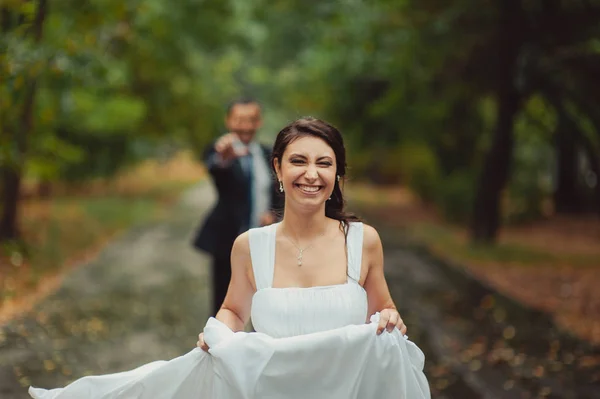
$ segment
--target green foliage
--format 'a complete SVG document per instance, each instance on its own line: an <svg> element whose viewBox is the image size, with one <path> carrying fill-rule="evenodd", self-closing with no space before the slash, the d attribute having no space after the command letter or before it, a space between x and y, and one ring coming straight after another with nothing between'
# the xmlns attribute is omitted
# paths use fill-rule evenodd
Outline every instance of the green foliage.
<svg viewBox="0 0 600 399"><path fill-rule="evenodd" d="M19 130L18 119L24 85L33 77L37 77L38 98L31 137L42 136L42 140L29 139L27 171L34 176L66 177L73 166L73 151L77 152L77 163L100 164L114 163L110 168L104 167L105 173L112 173L130 161L141 141L190 139L193 143L206 143L216 128L215 108L222 116L222 106L235 89L218 97L201 86L212 81L212 77L205 72L219 61L218 52L231 37L229 33L231 2L207 0L200 3L194 0L182 1L174 8L160 0L101 1L87 2L84 6L71 0L51 4L45 19L41 43L34 43L29 34L37 5L35 1L9 3L6 7L10 29L0 38L0 69L3 79L0 94L3 132ZM97 168L81 168L77 171L81 178L97 175ZM2 150L1 163L11 162L7 153ZM2 134L0 141L10 141L10 136ZM55 147L57 151L49 155L50 147ZM94 151L95 146L108 150ZM76 134L77 140L67 140ZM55 140L46 136L55 134Z"/></svg>
<svg viewBox="0 0 600 399"><path fill-rule="evenodd" d="M349 157L350 173L353 178L366 179L385 184L403 184L410 188L424 200L429 201L434 198L440 178L440 172L437 159L430 147L422 143L413 143L409 142L391 147L378 147L352 151Z"/></svg>
<svg viewBox="0 0 600 399"><path fill-rule="evenodd" d="M398 155L401 166L402 181L425 201L431 201L434 197L441 178L440 170L437 158L430 147L424 144L408 143L408 144L400 146Z"/></svg>
<svg viewBox="0 0 600 399"><path fill-rule="evenodd" d="M172 4L163 0L111 0L82 2L67 0L50 3L40 43L31 38L36 1L11 1L4 4L11 25L0 37L0 167L18 165L21 160L14 139L23 128L21 120L26 90L35 77L37 93L32 130L28 136L25 162L27 175L44 180L82 180L95 176L107 176L147 155L154 155L169 147L191 147L199 154L208 142L223 131L224 104L241 93L255 95L264 106L265 125L260 137L268 143L285 123L304 114L324 118L340 128L347 143L351 176L387 183L406 184L426 200L437 202L451 220L467 220L476 181L472 177L480 170L499 122L497 105L498 79L505 70L514 71L514 85L522 101L515 125L516 141L512 182L508 191L508 220L537 217L551 187L548 181L556 107L563 105L597 151L600 146L596 69L599 30L597 7L565 2L528 2L510 15L519 19L510 39L518 40L516 63L507 67L498 49L505 32L498 30L507 2L491 1L482 6L469 0L442 3L434 0L308 1L182 0ZM556 28L556 15L564 16ZM536 33L523 39L523 31Z"/></svg>
<svg viewBox="0 0 600 399"><path fill-rule="evenodd" d="M56 135L52 133L39 133L39 141L36 146L37 156L30 158L28 166L28 173L31 177L48 182L55 181L64 175L61 168L72 168L77 164L84 161L86 158L84 149L61 139Z"/></svg>
<svg viewBox="0 0 600 399"><path fill-rule="evenodd" d="M352 179L363 180L369 177L369 173L373 162L374 150L368 149L362 150L352 150L348 151L347 158L348 170L348 174Z"/></svg>
<svg viewBox="0 0 600 399"><path fill-rule="evenodd" d="M440 181L436 191L435 203L447 221L455 223L466 224L470 221L474 202L475 184L476 183L473 172L469 170L457 170L452 173Z"/></svg>
<svg viewBox="0 0 600 399"><path fill-rule="evenodd" d="M145 104L142 100L134 97L122 95L115 95L107 98L101 94L82 90L74 90L70 93L66 93L64 102L68 103L69 110L65 110L66 116L63 126L68 126L78 131L96 135L107 134L131 134L139 130L140 124L146 113Z"/></svg>
<svg viewBox="0 0 600 399"><path fill-rule="evenodd" d="M378 176L376 179L383 183L392 184L397 184L404 183L403 179L406 177L406 172L405 168L407 163L404 157L405 154L403 150L400 146L388 147L381 146L374 151L373 154L371 166L372 168L370 172L371 176Z"/></svg>
<svg viewBox="0 0 600 399"><path fill-rule="evenodd" d="M538 219L544 215L544 203L548 201L552 193L553 187L553 175L555 167L555 159L551 142L552 133L556 128L556 117L554 112L541 97L532 97L525 106L524 110L515 122L515 136L516 142L514 154L514 164L512 176L508 189L507 207L505 215L507 221L513 223L526 222Z"/></svg>

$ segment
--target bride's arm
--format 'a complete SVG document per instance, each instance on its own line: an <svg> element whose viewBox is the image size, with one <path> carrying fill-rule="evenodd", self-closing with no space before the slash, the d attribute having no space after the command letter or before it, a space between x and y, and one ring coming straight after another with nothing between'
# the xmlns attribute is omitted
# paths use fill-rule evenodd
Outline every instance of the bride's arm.
<svg viewBox="0 0 600 399"><path fill-rule="evenodd" d="M234 242L231 253L231 278L227 293L223 303L216 316L217 319L225 324L234 332L243 330L250 317L251 304L252 296L255 291L250 274L252 270L248 234L247 232L240 235Z"/></svg>
<svg viewBox="0 0 600 399"><path fill-rule="evenodd" d="M401 317L397 311L389 290L384 274L384 259L382 243L378 233L373 227L364 224L363 259L363 264L367 265L367 275L364 283L364 287L368 298L368 316L380 311L380 320L377 332L380 333L386 328L389 332L396 326L404 335L406 332L406 328Z"/></svg>

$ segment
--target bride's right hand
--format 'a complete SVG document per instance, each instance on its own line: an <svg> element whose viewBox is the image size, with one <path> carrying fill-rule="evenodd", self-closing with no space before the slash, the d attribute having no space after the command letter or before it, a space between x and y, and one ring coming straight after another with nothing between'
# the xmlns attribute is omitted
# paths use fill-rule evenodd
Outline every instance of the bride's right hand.
<svg viewBox="0 0 600 399"><path fill-rule="evenodd" d="M198 337L197 347L201 348L203 351L208 352L209 348L205 341L204 340L204 334L202 333L200 333Z"/></svg>

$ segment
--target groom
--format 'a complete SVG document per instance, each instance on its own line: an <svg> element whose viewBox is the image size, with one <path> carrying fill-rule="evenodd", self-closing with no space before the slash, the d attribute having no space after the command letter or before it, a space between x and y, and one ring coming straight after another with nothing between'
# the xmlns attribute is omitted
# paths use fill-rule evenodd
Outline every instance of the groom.
<svg viewBox="0 0 600 399"><path fill-rule="evenodd" d="M232 102L227 109L225 125L229 132L207 147L204 154L204 161L218 194L218 201L194 238L193 247L212 255L213 303L213 317L217 313L225 297L231 276L230 252L235 238L250 228L271 224L276 220L275 210L282 209L282 198L277 193L275 180L272 174L270 165L271 149L255 141L255 135L262 122L260 105L253 99L243 98Z"/></svg>

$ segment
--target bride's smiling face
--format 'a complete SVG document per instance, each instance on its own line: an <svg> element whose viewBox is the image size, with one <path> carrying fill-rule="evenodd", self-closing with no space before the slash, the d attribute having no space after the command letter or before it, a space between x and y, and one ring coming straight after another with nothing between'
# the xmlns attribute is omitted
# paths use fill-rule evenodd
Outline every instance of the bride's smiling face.
<svg viewBox="0 0 600 399"><path fill-rule="evenodd" d="M283 185L286 201L307 205L322 205L331 195L335 186L336 172L336 157L332 148L322 139L311 136L302 136L292 141L286 148L280 160L276 158L274 164L278 179Z"/></svg>

